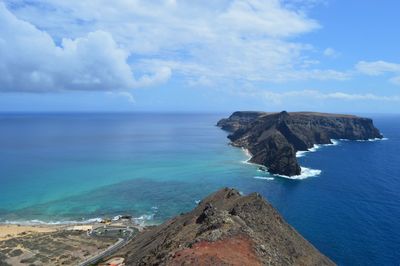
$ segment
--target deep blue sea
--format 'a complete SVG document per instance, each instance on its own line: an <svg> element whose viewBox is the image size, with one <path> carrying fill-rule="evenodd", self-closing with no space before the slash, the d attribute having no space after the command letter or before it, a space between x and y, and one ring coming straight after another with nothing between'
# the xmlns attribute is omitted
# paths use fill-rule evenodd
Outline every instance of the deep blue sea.
<svg viewBox="0 0 400 266"><path fill-rule="evenodd" d="M137 114L0 114L0 222L58 222L83 221L99 217L111 217L121 214L130 214L137 218L137 222L148 223L159 223L175 215L192 209L201 198L224 186L235 187L244 193L259 192L269 200L297 230L320 250L341 265L400 265L400 115L373 115L375 124L388 140L378 141L340 141L334 146L324 146L299 158L302 166L309 168L308 172L315 175L304 179L292 180L259 172L257 166L244 163L248 157L242 150L228 145L227 133L214 126L216 122L229 114Z"/></svg>

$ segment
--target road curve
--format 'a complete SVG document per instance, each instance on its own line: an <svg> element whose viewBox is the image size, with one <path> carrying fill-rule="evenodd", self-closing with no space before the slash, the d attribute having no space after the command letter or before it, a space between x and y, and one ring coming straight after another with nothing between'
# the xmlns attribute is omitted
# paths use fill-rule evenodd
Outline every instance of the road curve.
<svg viewBox="0 0 400 266"><path fill-rule="evenodd" d="M130 235L126 238L119 238L117 242L99 254L95 256L90 258L83 262L78 265L80 266L89 266L94 264L106 257L110 256L128 243L132 238L132 237L134 230L130 228L125 229L130 232Z"/></svg>

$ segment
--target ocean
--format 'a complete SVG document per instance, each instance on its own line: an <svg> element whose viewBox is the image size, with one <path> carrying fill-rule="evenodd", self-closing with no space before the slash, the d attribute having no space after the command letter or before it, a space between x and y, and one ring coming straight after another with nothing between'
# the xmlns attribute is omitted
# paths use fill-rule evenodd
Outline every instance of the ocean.
<svg viewBox="0 0 400 266"><path fill-rule="evenodd" d="M279 210L288 222L321 251L340 265L400 265L400 115L369 115L387 139L378 141L335 141L335 145L315 147L312 152L300 154L299 160L305 171L301 177L290 179L259 171L257 166L245 162L248 158L243 150L228 145L227 133L216 127L216 121L230 114L154 114L146 113L123 114L0 114L0 223L58 223L81 222L102 217L112 217L123 214L132 215L139 224L158 224L177 214L191 210L201 198L222 187L234 187L244 193L259 192Z"/></svg>

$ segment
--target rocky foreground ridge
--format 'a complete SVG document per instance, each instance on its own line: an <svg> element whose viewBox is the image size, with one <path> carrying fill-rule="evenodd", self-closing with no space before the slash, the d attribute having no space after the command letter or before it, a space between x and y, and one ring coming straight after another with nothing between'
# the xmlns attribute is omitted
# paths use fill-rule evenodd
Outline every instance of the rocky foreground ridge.
<svg viewBox="0 0 400 266"><path fill-rule="evenodd" d="M243 197L237 190L224 188L202 200L193 211L176 217L159 226L148 229L139 235L118 253L126 259L127 265L266 265L334 265L334 263L322 254L290 226L283 219L277 211L258 194L254 193Z"/></svg>
<svg viewBox="0 0 400 266"><path fill-rule="evenodd" d="M307 112L297 112L289 113L285 111L278 113L254 112L249 111L245 112L234 112L229 118L220 120L216 125L223 129L232 133L228 136L234 146L245 148L253 155L249 162L264 165L270 173L288 176L300 175L301 169L296 158L296 151L305 151L317 144L332 144L331 139L365 140L379 138L383 138L378 129L374 127L372 119L348 115Z"/></svg>

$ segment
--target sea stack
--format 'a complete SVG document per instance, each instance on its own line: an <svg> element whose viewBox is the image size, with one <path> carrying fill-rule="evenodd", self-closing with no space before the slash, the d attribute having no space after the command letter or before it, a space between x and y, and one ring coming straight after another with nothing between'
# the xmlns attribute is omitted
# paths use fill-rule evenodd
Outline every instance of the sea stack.
<svg viewBox="0 0 400 266"><path fill-rule="evenodd" d="M331 144L333 139L363 140L374 139L381 139L382 135L374 125L372 119L349 115L308 112L293 112L289 113L285 111L278 113L272 113L246 111L242 112L234 112L229 118L220 120L216 125L231 133L228 137L231 141L232 145L247 149L252 155L250 162L262 165L266 167L270 173L288 176L293 176L301 174L301 169L296 158L296 151L305 151L311 148L316 144Z"/></svg>

